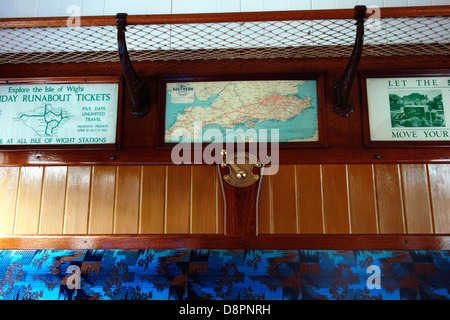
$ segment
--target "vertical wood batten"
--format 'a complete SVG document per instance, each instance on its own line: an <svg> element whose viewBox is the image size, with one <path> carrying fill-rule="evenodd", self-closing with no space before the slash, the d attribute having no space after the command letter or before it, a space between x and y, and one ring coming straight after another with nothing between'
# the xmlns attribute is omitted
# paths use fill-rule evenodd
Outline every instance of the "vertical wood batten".
<svg viewBox="0 0 450 320"><path fill-rule="evenodd" d="M167 166L167 176L166 209L165 232L169 234L174 233L189 234L190 230L190 204L191 168L188 166L177 166L173 165L171 166Z"/></svg>
<svg viewBox="0 0 450 320"><path fill-rule="evenodd" d="M38 234L39 226L39 219L42 187L43 171L43 167L21 167L16 208L15 227L14 234Z"/></svg>
<svg viewBox="0 0 450 320"><path fill-rule="evenodd" d="M399 234L406 233L406 228L404 218L404 213L402 197L401 178L398 164L379 164L374 166L375 183L377 200L379 223L379 232L383 234Z"/></svg>
<svg viewBox="0 0 450 320"><path fill-rule="evenodd" d="M435 233L450 233L450 164L428 164L428 170L430 185L430 189L433 212L434 223L435 229Z"/></svg>
<svg viewBox="0 0 450 320"><path fill-rule="evenodd" d="M141 171L139 166L120 166L118 169L117 175L115 199L114 218L114 234L138 234L139 209L140 187L140 181Z"/></svg>
<svg viewBox="0 0 450 320"><path fill-rule="evenodd" d="M192 175L191 179L192 183L192 201L191 206L192 210L191 221L191 233L198 234L207 233L212 234L216 233L216 209L215 182L215 175L217 175L216 168L215 166L192 166Z"/></svg>
<svg viewBox="0 0 450 320"><path fill-rule="evenodd" d="M428 234L433 233L432 216L429 194L429 187L426 166L423 164L402 164L401 169L405 215L407 229L407 233Z"/></svg>
<svg viewBox="0 0 450 320"><path fill-rule="evenodd" d="M42 186L42 190L40 211L39 234L61 234L63 230L63 224L64 218L67 175L67 167L44 167L44 174Z"/></svg>
<svg viewBox="0 0 450 320"><path fill-rule="evenodd" d="M92 170L92 182L90 197L89 219L88 224L88 234L113 234L113 223L115 190L116 172L116 166L94 166Z"/></svg>
<svg viewBox="0 0 450 320"><path fill-rule="evenodd" d="M218 174L218 170L219 170L218 166L215 166L215 179L216 201L216 233L219 234L224 234L224 204L223 193L222 191L220 178Z"/></svg>
<svg viewBox="0 0 450 320"><path fill-rule="evenodd" d="M0 197L0 235L10 235L14 233L14 229L15 215L18 191L20 168L18 167L0 167L0 184L1 188Z"/></svg>
<svg viewBox="0 0 450 320"><path fill-rule="evenodd" d="M143 166L141 169L140 211L139 233L144 234L160 234L164 233L165 188L166 176L166 166Z"/></svg>
<svg viewBox="0 0 450 320"><path fill-rule="evenodd" d="M295 190L295 166L291 165L281 165L277 174L272 176L272 187L273 209L274 214L273 227L274 233L283 234L290 234L297 233L296 199Z"/></svg>
<svg viewBox="0 0 450 320"><path fill-rule="evenodd" d="M74 166L76 167L68 167L67 176L65 207L63 234L86 234L88 231L88 223L91 187L91 175L92 167Z"/></svg>
<svg viewBox="0 0 450 320"><path fill-rule="evenodd" d="M320 234L324 232L323 210L322 201L322 192L321 169L320 165L296 165L297 183L297 204L299 229L299 233L306 234Z"/></svg>
<svg viewBox="0 0 450 320"><path fill-rule="evenodd" d="M270 190L271 188L271 176L267 175L263 175L262 179L259 198L258 205L258 233L263 234L270 234L272 229L271 224L271 213L272 209L271 204L272 203Z"/></svg>
<svg viewBox="0 0 450 320"><path fill-rule="evenodd" d="M323 165L322 175L323 177L323 198L324 212L325 234L349 234L350 232L347 188L346 165Z"/></svg>
<svg viewBox="0 0 450 320"><path fill-rule="evenodd" d="M373 177L372 165L348 165L348 180L350 212L352 231L353 234L373 234L378 233L378 229L375 196Z"/></svg>

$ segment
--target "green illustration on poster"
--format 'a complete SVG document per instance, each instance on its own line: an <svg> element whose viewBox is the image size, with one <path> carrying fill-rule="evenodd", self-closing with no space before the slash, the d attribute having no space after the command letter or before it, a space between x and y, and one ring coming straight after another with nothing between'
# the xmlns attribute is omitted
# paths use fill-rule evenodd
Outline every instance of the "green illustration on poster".
<svg viewBox="0 0 450 320"><path fill-rule="evenodd" d="M37 135L41 137L51 136L55 136L59 127L63 126L65 122L67 122L70 117L74 117L69 114L67 110L62 108L58 109L53 108L51 104L47 103L43 103L40 107L18 115L17 120L24 122L22 123L34 130Z"/></svg>
<svg viewBox="0 0 450 320"><path fill-rule="evenodd" d="M389 94L390 107L392 127L445 127L445 123L443 103L441 90L400 90Z"/></svg>

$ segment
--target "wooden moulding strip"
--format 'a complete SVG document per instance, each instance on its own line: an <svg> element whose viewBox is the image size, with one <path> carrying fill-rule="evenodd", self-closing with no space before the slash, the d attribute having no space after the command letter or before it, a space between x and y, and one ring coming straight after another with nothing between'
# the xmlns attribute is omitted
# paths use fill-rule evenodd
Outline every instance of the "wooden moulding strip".
<svg viewBox="0 0 450 320"><path fill-rule="evenodd" d="M330 19L354 19L354 9L335 9L333 10L315 10L293 11L257 12L215 13L193 14L173 14L151 15L131 15L127 16L127 25L134 25L167 24L213 23L267 21L311 20ZM417 7L400 7L380 8L380 18L386 18L417 17L450 16L450 6L419 6ZM66 27L69 17L42 17L36 18L32 18L4 18L0 19L0 29L11 28L34 28L57 27ZM83 16L80 20L80 26L112 26L116 25L116 16ZM372 14L368 11L368 15Z"/></svg>
<svg viewBox="0 0 450 320"><path fill-rule="evenodd" d="M9 236L0 236L0 250L68 249L74 250L79 249L123 249L129 250L146 249L228 249L246 250L250 249L257 250L450 250L450 235L427 235L423 234L409 235L392 234L388 235L272 235L261 235L254 237L229 237L222 235L174 235L63 235L65 236L49 235Z"/></svg>
<svg viewBox="0 0 450 320"><path fill-rule="evenodd" d="M0 151L0 166L54 166L63 165L68 166L91 165L173 165L170 149L166 150L147 148L125 148L121 150L91 150L82 148L69 150L48 150L40 149L21 150L19 145L17 148ZM450 163L449 147L399 148L342 148L334 147L327 149L286 149L280 151L280 165L299 164L361 164L368 163L372 164L393 163Z"/></svg>

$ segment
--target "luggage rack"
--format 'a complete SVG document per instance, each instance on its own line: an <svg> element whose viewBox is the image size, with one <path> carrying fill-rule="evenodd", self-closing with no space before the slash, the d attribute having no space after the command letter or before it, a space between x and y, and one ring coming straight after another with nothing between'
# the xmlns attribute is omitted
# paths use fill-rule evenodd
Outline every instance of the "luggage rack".
<svg viewBox="0 0 450 320"><path fill-rule="evenodd" d="M238 59L283 59L287 58L302 59L350 57L355 40L354 9L339 9L333 10L200 14L162 15L131 15L126 18L126 34L129 55L132 61L209 60ZM67 27L67 17L44 18L12 18L0 19L0 38L2 42L0 49L0 64L39 63L53 63L118 62L116 16L98 16L94 17L81 17L79 27ZM450 6L421 7L379 8L379 20L369 23L378 13L371 14L370 7L367 13L362 56L384 57L389 56L413 56L450 55Z"/></svg>
<svg viewBox="0 0 450 320"><path fill-rule="evenodd" d="M149 111L148 84L142 83L133 67L132 62L151 61L249 59L289 59L350 58L346 70L340 79L335 80L335 88L338 92L334 112L345 118L354 110L350 103L351 92L361 56L387 57L392 56L448 56L450 52L450 6L381 8L367 10L366 6L357 6L353 9L236 13L165 15L142 15L130 16L120 12L116 16L52 18L0 19L0 38L3 44L0 50L0 64L120 62L132 101L131 113L137 117L144 117Z"/></svg>

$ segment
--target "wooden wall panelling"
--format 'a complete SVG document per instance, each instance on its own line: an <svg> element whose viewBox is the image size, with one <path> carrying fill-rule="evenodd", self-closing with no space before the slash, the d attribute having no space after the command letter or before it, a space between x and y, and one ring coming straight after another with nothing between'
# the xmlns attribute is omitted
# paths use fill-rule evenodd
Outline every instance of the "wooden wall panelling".
<svg viewBox="0 0 450 320"><path fill-rule="evenodd" d="M346 234L350 233L348 198L346 165L323 165L322 169L323 189L324 222L325 226L325 233L336 234Z"/></svg>
<svg viewBox="0 0 450 320"><path fill-rule="evenodd" d="M221 187L221 182L219 179L218 172L219 168L215 166L215 183L216 205L216 217L217 215L216 224L216 233L219 234L224 234L224 217L225 219L224 212L224 202L223 195Z"/></svg>
<svg viewBox="0 0 450 320"><path fill-rule="evenodd" d="M192 194L191 203L191 233L198 234L205 234L203 233L216 234L216 229L217 212L216 203L216 180L217 170L216 166L191 166L191 190Z"/></svg>
<svg viewBox="0 0 450 320"><path fill-rule="evenodd" d="M432 206L434 221L435 233L450 233L450 164L444 164L438 165L436 164L428 164L428 173L430 184L430 190Z"/></svg>
<svg viewBox="0 0 450 320"><path fill-rule="evenodd" d="M164 233L164 222L166 181L166 166L143 166L142 169L140 199L140 211L139 234L160 234Z"/></svg>
<svg viewBox="0 0 450 320"><path fill-rule="evenodd" d="M356 234L374 234L378 233L378 220L376 207L375 188L373 176L373 165L347 165L348 176L349 204L351 223L351 233Z"/></svg>
<svg viewBox="0 0 450 320"><path fill-rule="evenodd" d="M408 165L401 165L402 183L406 225L407 233L419 233L426 234L433 233L432 214L429 193L429 187L426 166L423 164L410 164Z"/></svg>
<svg viewBox="0 0 450 320"><path fill-rule="evenodd" d="M399 165L395 164L379 164L374 166L376 194L379 225L379 232L385 234L399 234L406 233L406 228L404 216L403 199L401 184L401 178Z"/></svg>
<svg viewBox="0 0 450 320"><path fill-rule="evenodd" d="M116 175L117 167L113 166L93 166L92 171L89 214L88 231L89 234L113 234L113 229L114 207L116 180Z"/></svg>
<svg viewBox="0 0 450 320"><path fill-rule="evenodd" d="M64 234L86 234L88 231L88 222L90 202L91 182L91 175L92 167L88 166L76 166L72 167L68 167L67 174L67 180L65 196L65 209L63 231Z"/></svg>
<svg viewBox="0 0 450 320"><path fill-rule="evenodd" d="M190 220L191 210L190 206L191 198L191 170L190 166L167 166L166 179L166 197L165 228L165 233L170 233L189 234L191 230Z"/></svg>
<svg viewBox="0 0 450 320"><path fill-rule="evenodd" d="M43 171L43 167L22 167L20 173L16 210L15 225L14 234L38 234L39 226L39 218L41 198Z"/></svg>
<svg viewBox="0 0 450 320"><path fill-rule="evenodd" d="M114 217L114 222L113 233L118 234L138 234L139 210L140 188L141 167L137 166L119 166L117 169L115 198Z"/></svg>
<svg viewBox="0 0 450 320"><path fill-rule="evenodd" d="M273 233L273 225L272 220L273 222L272 209L272 175L263 175L260 190L258 205L258 215L257 219L258 233L261 234L269 234Z"/></svg>
<svg viewBox="0 0 450 320"><path fill-rule="evenodd" d="M297 223L296 196L296 181L295 166L280 165L278 173L272 176L272 197L273 205L272 203L273 217L273 233L286 234L298 233L297 229L298 221Z"/></svg>
<svg viewBox="0 0 450 320"><path fill-rule="evenodd" d="M0 184L1 188L0 197L0 235L9 234L14 234L15 211L16 213L17 194L19 182L20 167L0 167Z"/></svg>
<svg viewBox="0 0 450 320"><path fill-rule="evenodd" d="M64 215L66 191L67 167L63 166L61 167L45 167L43 176L41 200L40 211L39 234L61 234L63 230Z"/></svg>
<svg viewBox="0 0 450 320"><path fill-rule="evenodd" d="M297 196L298 226L299 233L306 234L319 234L324 233L323 208L322 201L322 170L321 165L297 165L296 168Z"/></svg>
<svg viewBox="0 0 450 320"><path fill-rule="evenodd" d="M223 234L223 201L216 166L123 166L63 167L0 167L0 180L2 191L0 198L0 234L111 234L115 233L148 234L177 233L182 234ZM368 165L282 165L277 175L263 177L258 209L258 226L260 234L284 234L288 233L315 234L325 233L356 234L378 233L385 234L420 233L424 234L449 233L450 184L448 179L450 166L442 164L416 165L378 164Z"/></svg>

